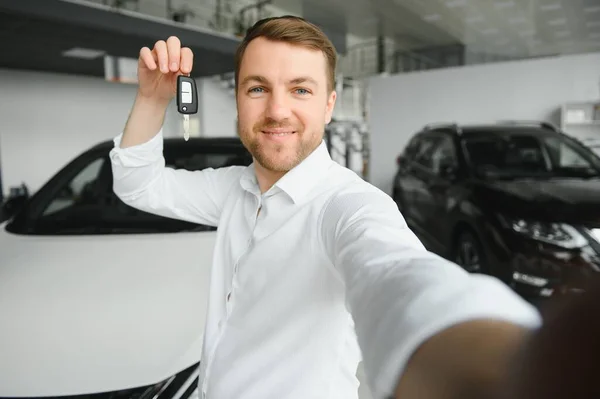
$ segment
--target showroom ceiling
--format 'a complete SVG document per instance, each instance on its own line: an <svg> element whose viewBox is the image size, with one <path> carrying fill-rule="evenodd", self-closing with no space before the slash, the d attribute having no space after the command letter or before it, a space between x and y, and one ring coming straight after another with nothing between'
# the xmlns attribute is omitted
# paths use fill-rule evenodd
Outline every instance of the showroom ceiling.
<svg viewBox="0 0 600 399"><path fill-rule="evenodd" d="M348 32L365 37L374 37L382 26L388 36L395 38L400 46L406 49L414 49L449 44L462 43L477 50L484 49L491 52L525 57L542 55L600 51L600 0L408 0L324 0L335 5L335 9L346 15ZM275 0L275 3L282 3L289 0Z"/></svg>
<svg viewBox="0 0 600 399"><path fill-rule="evenodd" d="M266 9L300 15L311 14L313 8L326 8L333 11L319 19L329 25L347 30L350 34L369 40L375 38L381 29L390 37L395 39L400 49L410 50L462 43L476 51L484 50L504 55L528 57L533 56L600 51L600 0L369 0L272 0ZM171 0L171 4L193 11L195 15L190 16L190 22L204 26L212 24L215 13L215 5L219 1L225 18L233 19L239 8L258 1L244 0ZM168 0L128 0L141 12L164 17ZM107 3L115 0L92 0L97 3ZM344 21L340 24L340 15Z"/></svg>
<svg viewBox="0 0 600 399"><path fill-rule="evenodd" d="M447 32L469 47L503 54L529 56L600 51L600 1L596 0L440 0L434 1L396 0L396 3L412 11L425 21Z"/></svg>
<svg viewBox="0 0 600 399"><path fill-rule="evenodd" d="M104 76L104 62L102 57L88 59L65 57L62 53L70 48L77 47L104 50L108 55L136 58L140 47L172 34L179 35L205 62L195 70L199 77L231 70L234 49L240 39L232 36L236 29L235 20L241 8L257 1L249 0L0 0L0 52L6 56L0 57L0 68L34 69L99 76ZM398 50L414 50L449 45L464 44L468 51L483 51L517 58L572 53L600 51L600 0L308 0L273 0L266 7L267 13L319 16L319 23L328 27L333 36L341 37L344 31L354 38L348 45L358 42L357 38L373 42L380 30L394 40ZM182 13L187 18L186 23L173 22L168 15L169 11ZM216 1L221 3L221 23L216 22ZM118 1L122 4L120 12L108 7ZM211 34L211 29L219 30L225 34ZM250 12L247 16L257 18L258 14Z"/></svg>

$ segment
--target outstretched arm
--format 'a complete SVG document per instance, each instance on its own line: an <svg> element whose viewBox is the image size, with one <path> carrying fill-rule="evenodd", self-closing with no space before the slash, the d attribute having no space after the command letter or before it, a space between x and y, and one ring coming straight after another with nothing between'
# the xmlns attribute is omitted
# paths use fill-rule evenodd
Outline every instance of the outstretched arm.
<svg viewBox="0 0 600 399"><path fill-rule="evenodd" d="M406 224L392 199L380 190L364 187L340 194L329 203L323 214L323 240L330 257L345 281L349 309L353 316L369 383L376 398L398 397L403 399L415 397L429 399L485 397L491 398L509 363L530 330L539 326L541 319L536 309L519 297L497 279L482 275L470 275L456 265L426 250Z"/></svg>

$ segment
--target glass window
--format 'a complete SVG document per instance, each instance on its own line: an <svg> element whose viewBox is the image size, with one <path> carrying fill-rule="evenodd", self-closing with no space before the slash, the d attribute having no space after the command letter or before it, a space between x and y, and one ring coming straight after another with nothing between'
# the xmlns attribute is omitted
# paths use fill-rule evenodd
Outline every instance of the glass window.
<svg viewBox="0 0 600 399"><path fill-rule="evenodd" d="M44 211L43 216L58 212L66 208L72 207L85 200L86 194L91 186L97 181L99 173L105 161L105 160L101 158L94 160L85 167L69 182L65 185L51 201Z"/></svg>
<svg viewBox="0 0 600 399"><path fill-rule="evenodd" d="M428 135L422 138L421 144L416 152L414 161L418 164L428 169L433 169L434 165L434 161L432 157L434 153L436 147L440 140L440 136Z"/></svg>
<svg viewBox="0 0 600 399"><path fill-rule="evenodd" d="M573 141L558 135L532 132L533 133L503 134L473 134L464 140L467 156L472 167L477 174L487 177L570 177L597 176L600 172L600 163L596 161Z"/></svg>
<svg viewBox="0 0 600 399"><path fill-rule="evenodd" d="M587 160L571 146L559 138L547 138L545 141L551 158L554 165L556 165L561 168L591 168L592 164Z"/></svg>
<svg viewBox="0 0 600 399"><path fill-rule="evenodd" d="M421 142L421 136L417 135L410 140L406 147L404 152L403 157L406 161L412 161L417 153Z"/></svg>
<svg viewBox="0 0 600 399"><path fill-rule="evenodd" d="M457 162L456 151L453 140L449 136L445 136L440 138L437 146L433 150L431 157L431 167L432 171L436 174L442 174L443 169L450 167L457 167Z"/></svg>
<svg viewBox="0 0 600 399"><path fill-rule="evenodd" d="M71 177L64 180L50 190L51 195L35 206L34 214L28 216L34 219L33 228L29 227L28 231L33 234L115 234L138 233L161 233L198 230L213 230L214 228L155 215L138 210L125 204L114 194L111 164L107 154L103 153L92 159L83 166L70 172ZM207 168L216 168L235 165L249 165L253 160L244 148L208 148L200 153L197 145L178 148L165 149L164 153L166 166L175 169L199 170ZM19 225L11 227L19 230Z"/></svg>

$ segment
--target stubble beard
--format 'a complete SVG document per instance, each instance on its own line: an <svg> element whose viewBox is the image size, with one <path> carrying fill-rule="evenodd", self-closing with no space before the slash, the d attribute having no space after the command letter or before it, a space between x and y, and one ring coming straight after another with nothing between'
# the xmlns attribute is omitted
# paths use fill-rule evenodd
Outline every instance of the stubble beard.
<svg viewBox="0 0 600 399"><path fill-rule="evenodd" d="M238 127L238 131L242 142L259 165L267 170L277 173L286 173L302 162L316 147L315 143L316 139L314 139L315 133L311 133L299 128L293 129L296 135L300 136L292 147L284 144L270 143L267 147L260 142L259 137L263 134L261 130L267 125L259 123L252 131L242 130ZM312 139L306 140L302 135L309 134ZM283 152L287 153L283 159L280 154ZM268 126L273 128L273 125Z"/></svg>

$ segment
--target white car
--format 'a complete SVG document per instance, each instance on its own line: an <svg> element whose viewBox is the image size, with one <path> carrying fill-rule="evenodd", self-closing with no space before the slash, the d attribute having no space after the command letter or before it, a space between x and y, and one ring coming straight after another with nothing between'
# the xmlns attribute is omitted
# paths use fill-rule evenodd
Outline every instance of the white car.
<svg viewBox="0 0 600 399"><path fill-rule="evenodd" d="M195 391L197 384L197 367L201 353L209 277L215 234L214 228L148 214L129 207L117 198L112 189L112 172L108 154L114 143L108 141L92 148L76 158L61 170L25 203L14 217L0 226L0 397L36 397L97 394L94 397L151 398L187 398ZM192 170L237 164L246 166L252 160L238 138L194 138L187 142L180 139L165 139L164 153L167 166Z"/></svg>

